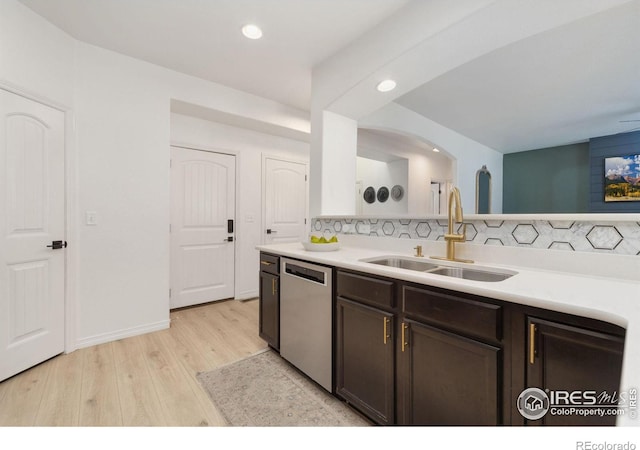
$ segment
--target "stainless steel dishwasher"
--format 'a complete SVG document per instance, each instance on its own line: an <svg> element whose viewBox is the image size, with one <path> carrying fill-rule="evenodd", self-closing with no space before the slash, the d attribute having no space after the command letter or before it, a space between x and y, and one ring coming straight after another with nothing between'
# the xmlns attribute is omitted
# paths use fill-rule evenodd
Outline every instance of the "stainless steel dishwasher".
<svg viewBox="0 0 640 450"><path fill-rule="evenodd" d="M280 323L280 355L295 366L328 391L332 391L332 268L284 258L281 258Z"/></svg>

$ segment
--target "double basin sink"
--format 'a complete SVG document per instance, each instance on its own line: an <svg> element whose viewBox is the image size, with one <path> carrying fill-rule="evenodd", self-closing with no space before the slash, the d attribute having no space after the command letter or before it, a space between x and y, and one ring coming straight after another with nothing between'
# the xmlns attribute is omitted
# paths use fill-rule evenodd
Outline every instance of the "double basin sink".
<svg viewBox="0 0 640 450"><path fill-rule="evenodd" d="M472 268L467 267L451 266L433 262L422 261L414 259L392 256L387 257L373 258L360 260L363 262L427 273L469 280L485 282L497 282L502 281L511 277L518 273L512 271L491 269L480 266L475 266Z"/></svg>

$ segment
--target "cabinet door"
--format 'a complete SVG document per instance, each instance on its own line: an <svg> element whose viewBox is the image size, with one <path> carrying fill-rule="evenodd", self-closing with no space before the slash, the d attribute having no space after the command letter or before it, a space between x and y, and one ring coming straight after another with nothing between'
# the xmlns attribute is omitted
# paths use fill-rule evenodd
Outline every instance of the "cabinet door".
<svg viewBox="0 0 640 450"><path fill-rule="evenodd" d="M393 314L346 300L340 296L337 301L337 335L336 376L337 380L336 393L376 422L382 424L394 424L394 405L395 401L394 390L394 345Z"/></svg>
<svg viewBox="0 0 640 450"><path fill-rule="evenodd" d="M529 317L528 324L527 387L534 387L551 391L594 391L598 394L604 392L610 395L619 394L623 348L624 343L623 338L559 323ZM527 421L527 425L583 425L587 426L606 425L615 425L616 416L609 416L553 415L550 410L539 420ZM567 400L562 400L560 404L565 404Z"/></svg>
<svg viewBox="0 0 640 450"><path fill-rule="evenodd" d="M260 272L260 294L259 323L259 336L267 342L273 349L279 350L279 317L280 313L279 296L279 276L264 272Z"/></svg>
<svg viewBox="0 0 640 450"><path fill-rule="evenodd" d="M499 348L429 326L405 319L400 325L399 354L400 368L400 423L407 425L460 425L464 426L485 425L496 425L500 423L499 398L499 366L501 362L501 352Z"/></svg>

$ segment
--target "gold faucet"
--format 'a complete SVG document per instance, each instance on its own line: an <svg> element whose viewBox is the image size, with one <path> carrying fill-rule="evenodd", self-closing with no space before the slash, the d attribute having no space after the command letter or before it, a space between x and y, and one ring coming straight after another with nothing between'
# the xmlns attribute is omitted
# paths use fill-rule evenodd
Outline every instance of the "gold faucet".
<svg viewBox="0 0 640 450"><path fill-rule="evenodd" d="M433 259L447 260L468 263L473 263L473 260L457 259L455 256L455 242L464 242L466 239L466 224L463 224L463 230L462 234L454 234L454 222L459 223L463 223L463 215L461 203L460 192L457 187L453 187L450 193L448 203L448 231L444 238L447 244L446 251L446 257L436 256L432 256ZM453 206L455 202L455 215Z"/></svg>

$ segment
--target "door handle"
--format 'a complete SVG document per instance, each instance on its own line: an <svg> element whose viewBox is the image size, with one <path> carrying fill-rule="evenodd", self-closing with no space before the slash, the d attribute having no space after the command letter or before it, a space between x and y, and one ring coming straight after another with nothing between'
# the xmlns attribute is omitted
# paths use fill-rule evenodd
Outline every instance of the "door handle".
<svg viewBox="0 0 640 450"><path fill-rule="evenodd" d="M233 242L234 240L233 236L229 236L229 237L224 239L223 242Z"/></svg>
<svg viewBox="0 0 640 450"><path fill-rule="evenodd" d="M535 343L536 333L536 325L532 322L529 327L529 364L533 365L534 363L535 365L536 347Z"/></svg>
<svg viewBox="0 0 640 450"><path fill-rule="evenodd" d="M67 247L67 243L68 242L59 240L60 241L52 241L51 245L47 245L46 247L50 248L54 249L52 250L65 248Z"/></svg>
<svg viewBox="0 0 640 450"><path fill-rule="evenodd" d="M388 334L389 326L389 318L385 317L383 319L383 344L385 344L386 345L388 340L390 337L389 332Z"/></svg>
<svg viewBox="0 0 640 450"><path fill-rule="evenodd" d="M402 324L401 333L401 351L403 352L405 351L405 347L409 345L406 339L405 333L408 331L408 324L407 324L403 322Z"/></svg>
<svg viewBox="0 0 640 450"><path fill-rule="evenodd" d="M278 232L276 230L268 229L266 230L266 234L274 234Z"/></svg>

